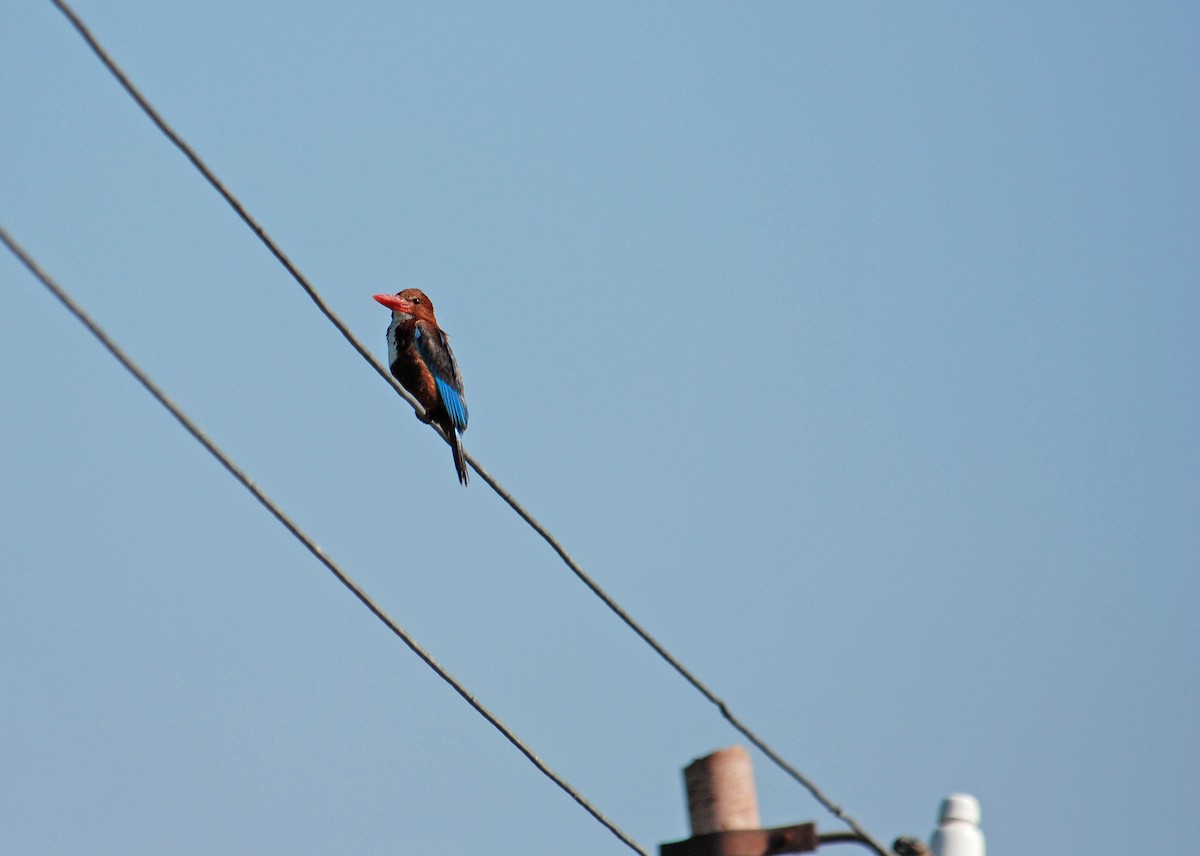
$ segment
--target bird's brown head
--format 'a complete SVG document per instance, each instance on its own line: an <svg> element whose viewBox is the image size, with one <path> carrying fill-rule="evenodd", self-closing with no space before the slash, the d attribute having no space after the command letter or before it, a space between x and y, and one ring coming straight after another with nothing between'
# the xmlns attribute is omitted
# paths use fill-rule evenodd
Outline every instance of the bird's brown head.
<svg viewBox="0 0 1200 856"><path fill-rule="evenodd" d="M429 322L435 325L437 324L432 303L429 299L420 289L408 288L393 295L387 294L374 294L374 299L381 304L402 315Z"/></svg>

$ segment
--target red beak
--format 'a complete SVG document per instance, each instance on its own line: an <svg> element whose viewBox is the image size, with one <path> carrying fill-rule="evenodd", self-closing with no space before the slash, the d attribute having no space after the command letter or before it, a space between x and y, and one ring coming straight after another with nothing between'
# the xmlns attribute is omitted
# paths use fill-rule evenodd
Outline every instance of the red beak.
<svg viewBox="0 0 1200 856"><path fill-rule="evenodd" d="M386 294L374 294L373 299L392 310L401 312L407 314L411 314L411 304L407 301L402 299L396 295Z"/></svg>

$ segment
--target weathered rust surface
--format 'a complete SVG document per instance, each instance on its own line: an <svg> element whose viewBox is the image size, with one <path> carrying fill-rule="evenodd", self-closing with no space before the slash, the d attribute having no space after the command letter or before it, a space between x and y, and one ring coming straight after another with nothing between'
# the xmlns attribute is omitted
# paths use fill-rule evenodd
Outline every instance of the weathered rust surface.
<svg viewBox="0 0 1200 856"><path fill-rule="evenodd" d="M660 856L776 856L780 854L815 852L818 846L818 838L814 822L798 825L762 830L743 830L708 833L678 842L660 844Z"/></svg>

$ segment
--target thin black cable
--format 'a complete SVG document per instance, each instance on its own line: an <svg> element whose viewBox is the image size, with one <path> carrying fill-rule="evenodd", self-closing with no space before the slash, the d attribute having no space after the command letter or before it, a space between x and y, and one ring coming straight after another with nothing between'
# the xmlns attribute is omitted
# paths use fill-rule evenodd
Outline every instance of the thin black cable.
<svg viewBox="0 0 1200 856"><path fill-rule="evenodd" d="M650 856L647 851L610 820L541 759L511 730L479 701L399 625L289 517L184 413L67 293L0 227L0 240L24 265L165 409L268 511L364 605L415 654L530 761L539 771L553 782L629 848L643 856Z"/></svg>
<svg viewBox="0 0 1200 856"><path fill-rule="evenodd" d="M809 792L818 803L862 837L881 856L892 856L856 820L830 799L812 781L784 759L733 714L722 700L688 670L622 608L575 562L552 534L541 524L468 453L465 458L479 476L532 528L544 539L578 578L623 622L656 652L663 660L719 710L728 722L778 767ZM112 59L65 0L50 0L67 18L107 69L157 127L187 158L206 180L226 201L304 290L327 318L378 374L421 415L424 410L391 376L324 301L315 288L238 200L219 180L198 155L164 120ZM444 437L439 427L430 423Z"/></svg>

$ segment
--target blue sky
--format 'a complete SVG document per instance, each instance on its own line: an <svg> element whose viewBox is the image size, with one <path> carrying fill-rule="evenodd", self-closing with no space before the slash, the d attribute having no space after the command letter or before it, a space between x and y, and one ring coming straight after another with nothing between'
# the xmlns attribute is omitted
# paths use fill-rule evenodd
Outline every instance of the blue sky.
<svg viewBox="0 0 1200 856"><path fill-rule="evenodd" d="M388 314L370 294L421 286L453 338L473 418L465 446L550 529L608 591L751 725L879 838L930 833L940 798L958 789L978 796L991 852L1089 853L1186 848L1200 791L1200 582L1200 103L1200 11L1191 3L888 4L874 3L667 4L79 3L76 8L126 70L381 359ZM7 253L0 254L0 504L6 584L0 602L0 830L11 852L51 853L626 852L405 650L184 433ZM344 342L269 254L117 86L50 2L18 0L0 6L0 221L325 550L550 764L647 848L688 836L680 771L692 758L738 741L721 717L624 628L481 481L460 489L446 448ZM763 823L842 828L794 783L754 756Z"/></svg>

